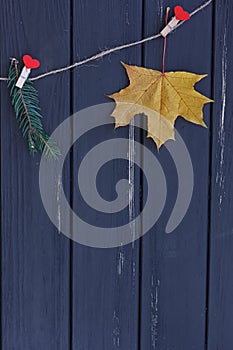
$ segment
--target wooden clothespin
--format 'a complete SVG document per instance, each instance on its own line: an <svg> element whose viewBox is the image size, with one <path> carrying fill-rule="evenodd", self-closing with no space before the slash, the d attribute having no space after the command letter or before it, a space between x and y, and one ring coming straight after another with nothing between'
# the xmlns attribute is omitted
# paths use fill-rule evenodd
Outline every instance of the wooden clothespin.
<svg viewBox="0 0 233 350"><path fill-rule="evenodd" d="M186 11L180 6L176 6L174 10L175 14L175 15L162 31L159 33L164 37L166 37L170 32L174 30L174 29L180 21L185 21L189 19L190 19L190 14Z"/></svg>
<svg viewBox="0 0 233 350"><path fill-rule="evenodd" d="M24 55L23 57L24 67L22 70L20 75L16 84L16 87L21 88L22 88L25 82L30 74L32 68L33 69L37 68L41 65L40 64L39 60L35 59L34 59L29 55Z"/></svg>

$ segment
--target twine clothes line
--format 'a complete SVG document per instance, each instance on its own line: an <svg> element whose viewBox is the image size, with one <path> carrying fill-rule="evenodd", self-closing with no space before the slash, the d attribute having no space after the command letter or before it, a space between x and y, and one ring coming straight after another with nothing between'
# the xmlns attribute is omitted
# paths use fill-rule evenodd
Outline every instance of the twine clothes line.
<svg viewBox="0 0 233 350"><path fill-rule="evenodd" d="M67 71L71 69L85 64L98 59L115 52L148 42L158 38L162 36L160 33L148 37L141 40L126 44L109 49L87 58L81 61L76 62L72 64L62 68L53 70L42 74L30 79L31 81L35 81L45 77L63 72ZM213 0L209 0L203 4L192 12L190 13L190 17L194 16L196 14L205 8L212 3ZM174 30L181 26L186 21L182 21L172 30ZM6 81L9 79L4 77L0 77L0 81Z"/></svg>

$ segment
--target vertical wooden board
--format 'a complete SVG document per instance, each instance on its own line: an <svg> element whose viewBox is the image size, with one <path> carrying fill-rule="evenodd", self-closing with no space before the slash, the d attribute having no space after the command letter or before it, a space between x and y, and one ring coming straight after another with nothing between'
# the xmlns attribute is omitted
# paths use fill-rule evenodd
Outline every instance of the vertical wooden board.
<svg viewBox="0 0 233 350"><path fill-rule="evenodd" d="M8 350L51 349L68 350L69 343L69 241L58 233L57 229L52 225L43 207L39 190L39 168L40 156L31 157L28 152L27 143L22 138L11 103L6 84L1 82L1 183L2 251L2 348ZM41 60L41 68L31 74L32 76L65 64L69 63L69 2L65 0L53 0L19 1L11 0L2 2L0 18L1 34L1 76L7 76L11 57L21 58L26 52ZM57 125L69 114L69 95L67 88L70 73L43 79L35 83L35 87L38 89L42 112L45 117L43 122L48 133L52 132Z"/></svg>
<svg viewBox="0 0 233 350"><path fill-rule="evenodd" d="M232 156L232 149L233 145L232 136L232 130L233 126L232 119L232 70L233 49L232 42L232 24L231 17L233 10L233 3L230 1L216 1L215 14L215 23L214 78L214 92L213 135L211 184L212 190L211 196L210 251L210 272L209 295L209 306L208 319L209 323L208 334L208 350L214 350L221 349L228 350L232 349L233 337L232 333L233 311L233 300L232 302L233 288L232 268L233 260L233 249L232 228L233 222L232 213L233 209L232 198L233 193L232 178L233 171Z"/></svg>
<svg viewBox="0 0 233 350"><path fill-rule="evenodd" d="M175 125L186 145L191 157L194 173L194 188L192 200L188 211L183 220L173 233L165 234L165 228L175 203L178 189L177 174L173 160L163 145L158 153L151 139L145 141L145 145L155 154L163 168L167 183L167 195L165 208L159 220L153 229L143 237L142 244L141 329L141 349L170 349L174 350L199 349L204 349L205 339L206 276L208 212L209 138L209 130L187 122L179 117ZM206 73L210 76L197 85L197 90L206 95L211 96L211 62L212 28L212 10L211 6L199 13L168 37L167 42L166 71L186 71L202 74ZM171 7L170 17L177 1L162 1L145 0L144 36L150 35L161 30L164 26L165 11L167 6ZM162 38L145 45L144 66L161 70L163 42ZM202 4L199 0L195 0L191 2L180 1L180 5L189 11ZM210 107L205 106L204 111L204 118L209 126Z"/></svg>
<svg viewBox="0 0 233 350"><path fill-rule="evenodd" d="M139 244L137 242L119 248L103 249L86 247L73 243L73 349L87 349L106 350L118 348L134 350L138 349L138 302ZM74 45L74 59L81 59L92 55L102 50L141 38L141 29L142 7L141 0L120 1L102 0L95 2L75 0L73 13L74 25L73 39ZM119 90L127 84L127 80L124 70L120 64L121 60L134 64L141 64L141 48L137 47L128 50L116 53L87 65L74 72L74 112L98 103L112 102L104 96ZM73 149L74 159L73 199L75 211L79 214L88 215L82 207L83 205L78 194L78 165L91 147L102 141L120 136L126 138L133 139L133 129L126 127L115 131L112 124L95 129L84 137ZM112 202L116 184L125 174L129 179L128 169L131 165L127 162L113 161L106 167L97 181L100 191L100 196ZM116 218L113 213L110 218L91 213L89 218L95 226L104 225L119 225L124 218ZM135 178L131 184L134 188L136 200L133 210L138 210L139 204L139 172L135 169ZM86 172L88 181L95 181L87 166ZM127 147L125 154L130 151Z"/></svg>

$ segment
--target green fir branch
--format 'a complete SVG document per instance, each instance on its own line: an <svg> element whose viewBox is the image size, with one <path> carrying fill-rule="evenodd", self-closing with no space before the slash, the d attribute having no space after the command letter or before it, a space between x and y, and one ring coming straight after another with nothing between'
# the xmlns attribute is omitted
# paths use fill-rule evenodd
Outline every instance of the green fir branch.
<svg viewBox="0 0 233 350"><path fill-rule="evenodd" d="M19 77L20 68L19 63L16 59L12 59L9 71L8 82L8 86L10 90L10 95L12 100L12 104L14 108L18 122L24 138L28 139L27 140L30 154L34 155L38 151L44 154L47 159L57 159L61 154L56 144L45 132L41 121L42 117L40 110L37 90L33 86L31 81L27 80L21 89L15 86Z"/></svg>

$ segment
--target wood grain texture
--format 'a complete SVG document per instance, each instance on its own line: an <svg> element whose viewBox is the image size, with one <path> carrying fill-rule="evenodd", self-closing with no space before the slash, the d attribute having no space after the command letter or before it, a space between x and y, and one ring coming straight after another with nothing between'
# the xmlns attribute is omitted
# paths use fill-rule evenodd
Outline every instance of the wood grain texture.
<svg viewBox="0 0 233 350"><path fill-rule="evenodd" d="M139 244L137 243L120 248L104 249L88 248L74 243L73 250L73 308L72 343L74 349L129 349L134 350L138 349L138 300ZM75 0L73 13L75 18L73 35L74 49L74 59L81 59L101 50L123 43L132 41L141 38L142 6L141 0L120 1L122 2L101 0L97 2ZM86 66L74 73L74 112L92 105L111 101L104 96L124 86L128 80L120 63L120 59L129 63L141 64L141 48L137 47L130 50L117 53ZM120 136L126 138L133 138L134 132L127 127L114 133L114 124L98 128L84 137L82 141L75 146L73 152L74 161L73 194L74 208L79 215L83 211L77 185L77 179L78 165L91 147L109 137L114 138ZM104 170L98 181L101 196L110 201L115 185L123 177L122 168L126 174L131 163L112 161L110 165ZM104 225L113 227L121 222L122 218L115 218L114 214L107 216L90 213L84 211L83 216L88 215L95 226ZM139 176L135 171L135 181L133 185L138 192L139 186ZM95 181L87 168L87 186L89 181ZM139 206L139 194L135 205ZM130 149L124 149L125 155Z"/></svg>
<svg viewBox="0 0 233 350"><path fill-rule="evenodd" d="M178 188L176 170L172 159L163 146L158 154L152 140L146 140L145 145L151 149L157 157L164 170L167 182L168 190L167 200L164 211L156 226L143 238L142 252L141 343L141 349L152 350L157 349L188 350L204 349L205 343L206 276L207 270L207 240L208 218L208 189L209 159L209 130L189 123L180 117L175 125L187 145L193 163L194 177L194 189L192 201L186 216L176 230L170 234L165 234L165 228L174 206ZM207 72L210 76L197 85L198 90L208 96L211 96L211 59L212 15L211 6L190 20L168 37L165 71L182 70L202 74ZM164 26L165 9L168 5L172 8L177 5L177 1L161 1L145 0L144 35L150 35ZM163 39L146 45L143 65L149 68L161 69L161 63ZM190 11L200 5L200 1L194 0L190 2L184 1L179 2L184 8ZM204 118L209 126L210 107L204 107Z"/></svg>
<svg viewBox="0 0 233 350"><path fill-rule="evenodd" d="M214 350L221 349L228 350L232 349L233 339L232 329L233 315L233 303L232 299L233 291L233 279L232 275L233 253L233 239L232 235L233 219L232 214L233 208L232 197L233 193L232 176L233 169L232 156L232 149L233 145L232 136L233 119L232 118L232 61L233 57L232 36L232 24L231 17L233 10L233 3L230 1L221 1L216 1L215 18L215 38L214 61L214 96L215 102L213 110L213 144L212 148L211 203L210 244L210 267L208 329L208 350Z"/></svg>
<svg viewBox="0 0 233 350"><path fill-rule="evenodd" d="M166 175L168 194L165 209L157 224L142 239L123 247L108 249L99 249L82 246L67 239L51 224L41 202L38 177L40 156L30 157L15 118L6 84L1 82L1 224L2 350L72 350L114 350L232 350L233 283L231 269L233 263L232 220L232 127L231 73L232 69L232 26L230 18L233 11L232 0L216 0L214 4L198 14L168 37L166 63L166 70L181 70L210 75L196 86L200 92L215 99L215 105L204 107L204 118L209 127L205 129L179 118L175 126L183 138L191 155L195 178L193 198L187 214L177 229L170 235L165 234L165 228L176 200L178 182L174 162L163 146L158 154L152 139L146 139L146 133L131 126L114 130L113 125L102 126L88 133L74 145L66 160L63 175L63 186L75 212L91 220L92 224L113 227L121 224L132 215L139 212L146 197L147 185L139 169L133 166L135 158L141 159L142 170L146 159L140 154L134 154L134 140L140 141L151 150L162 166ZM7 76L10 56L20 58L26 52L41 60L41 68L32 75L66 65L94 54L104 49L152 35L163 27L166 6L174 7L177 3L173 0L101 0L97 1L87 0L3 0L0 14L1 62L1 76ZM106 96L126 86L128 82L121 60L129 64L161 69L163 40L159 39L146 44L118 52L77 69L43 79L34 84L38 90L46 130L50 133L69 115L90 106L110 101ZM129 140L128 147L122 150L128 155L128 162L116 160L104 165L96 180L100 195L111 203L115 194L115 186L121 178L127 179L135 201L124 217L112 215L100 215L90 210L81 199L77 181L79 167L84 157L93 146L105 140L121 137ZM179 1L189 11L200 5L201 0ZM86 167L87 181L95 181Z"/></svg>
<svg viewBox="0 0 233 350"><path fill-rule="evenodd" d="M69 241L57 232L56 228L50 222L41 202L38 175L40 156L30 157L28 151L26 141L22 139L11 103L6 85L2 83L1 89L1 171L2 263L2 349L13 350L69 349ZM69 59L69 2L60 0L51 0L19 1L11 0L1 2L0 26L1 44L1 75L7 77L10 57L21 59L23 54L28 53L41 60L41 67L37 72L49 70L56 65L65 65ZM42 114L46 117L43 121L48 133L52 132L57 125L69 114L69 93L66 88L69 81L69 73L42 80L34 85L39 91Z"/></svg>

